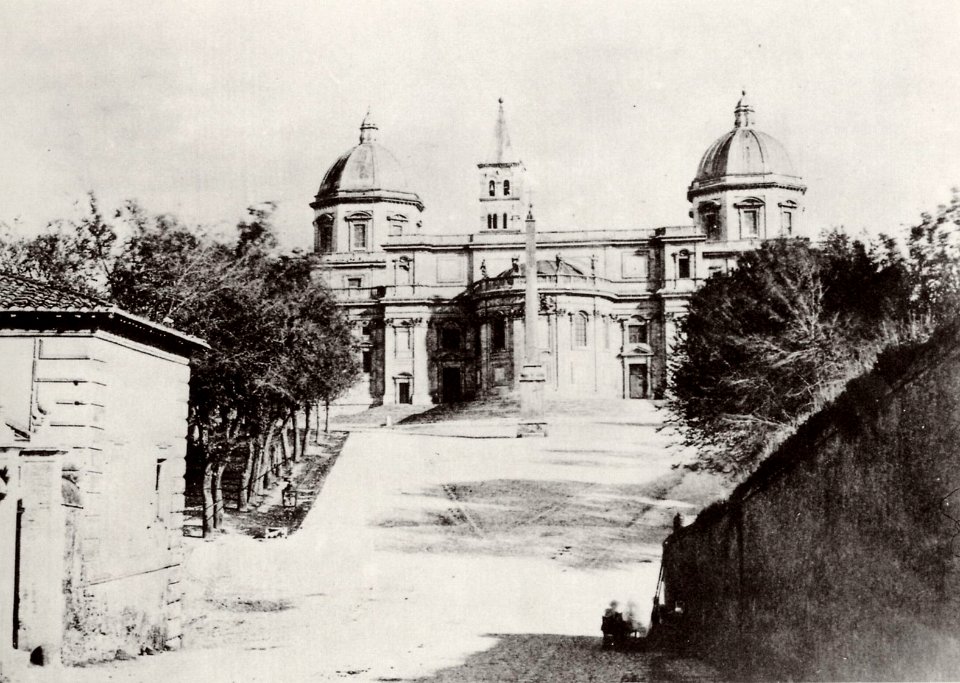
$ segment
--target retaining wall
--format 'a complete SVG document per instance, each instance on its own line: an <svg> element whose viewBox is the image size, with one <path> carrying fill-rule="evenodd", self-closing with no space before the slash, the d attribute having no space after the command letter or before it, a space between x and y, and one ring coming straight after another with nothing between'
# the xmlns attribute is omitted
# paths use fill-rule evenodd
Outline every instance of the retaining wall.
<svg viewBox="0 0 960 683"><path fill-rule="evenodd" d="M960 679L960 328L953 325L922 346L883 354L873 372L853 381L833 405L813 417L724 502L706 509L694 523L668 538L664 548L665 599L668 607L683 603L676 631L680 642L745 675L826 679Z"/></svg>

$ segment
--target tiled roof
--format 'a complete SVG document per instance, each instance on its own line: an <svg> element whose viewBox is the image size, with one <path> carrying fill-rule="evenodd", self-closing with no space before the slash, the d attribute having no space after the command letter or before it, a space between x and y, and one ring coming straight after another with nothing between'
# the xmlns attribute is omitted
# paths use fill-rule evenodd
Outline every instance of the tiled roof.
<svg viewBox="0 0 960 683"><path fill-rule="evenodd" d="M47 329L109 329L131 339L180 352L190 353L209 346L202 340L169 327L125 311L109 302L71 290L50 285L7 273L0 273L0 328L7 329Z"/></svg>
<svg viewBox="0 0 960 683"><path fill-rule="evenodd" d="M0 310L37 311L106 311L114 308L107 302L67 289L53 286L7 273L0 273Z"/></svg>

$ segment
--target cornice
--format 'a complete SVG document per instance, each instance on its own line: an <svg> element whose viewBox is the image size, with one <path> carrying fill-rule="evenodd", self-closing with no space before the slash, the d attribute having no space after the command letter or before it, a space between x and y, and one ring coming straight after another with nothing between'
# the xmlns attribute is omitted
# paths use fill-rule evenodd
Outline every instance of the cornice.
<svg viewBox="0 0 960 683"><path fill-rule="evenodd" d="M393 203L414 206L420 210L424 211L424 203L414 194L410 192L410 196L395 195L391 193L373 190L360 195L338 194L322 196L316 196L310 204L311 209L319 210L336 205L356 203L360 204L373 203Z"/></svg>
<svg viewBox="0 0 960 683"><path fill-rule="evenodd" d="M697 197L723 191L732 191L754 189L778 188L798 191L804 195L807 189L798 176L795 181L789 176L781 176L766 180L749 181L745 178L738 181L735 176L724 176L704 183L700 183L696 187L692 184L688 187L687 200L691 201Z"/></svg>

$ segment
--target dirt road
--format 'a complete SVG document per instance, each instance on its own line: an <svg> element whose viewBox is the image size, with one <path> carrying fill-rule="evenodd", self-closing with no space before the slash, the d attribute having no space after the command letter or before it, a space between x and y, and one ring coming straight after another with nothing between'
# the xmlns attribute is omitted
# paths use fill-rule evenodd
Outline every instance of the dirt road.
<svg viewBox="0 0 960 683"><path fill-rule="evenodd" d="M289 538L258 541L239 535L222 536L211 542L195 541L188 563L189 587L187 646L183 651L63 672L54 680L221 681L417 680L468 681L619 681L624 673L635 672L643 678L697 678L699 669L683 663L657 661L637 654L600 653L598 635L601 611L611 599L636 602L645 613L655 585L663 527L684 502L662 500L663 492L677 482L664 437L638 419L604 424L597 420L554 425L547 440L432 436L399 429L352 433L320 497L298 533Z"/></svg>

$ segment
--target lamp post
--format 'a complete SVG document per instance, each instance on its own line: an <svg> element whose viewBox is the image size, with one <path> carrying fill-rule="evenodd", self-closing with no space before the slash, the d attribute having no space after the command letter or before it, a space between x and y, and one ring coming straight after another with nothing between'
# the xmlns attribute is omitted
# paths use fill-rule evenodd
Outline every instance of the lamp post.
<svg viewBox="0 0 960 683"><path fill-rule="evenodd" d="M524 335L525 341L524 364L519 377L520 399L520 420L518 426L518 437L547 436L547 425L544 415L544 401L545 369L540 362L540 352L537 337L539 306L536 249L536 228L531 204L525 221L526 237L525 293L524 320Z"/></svg>

